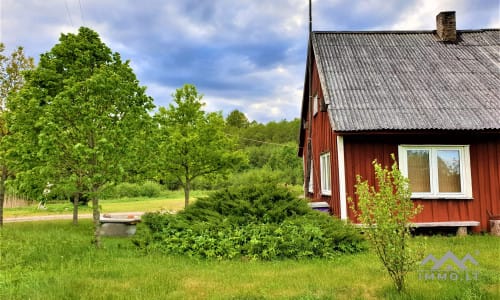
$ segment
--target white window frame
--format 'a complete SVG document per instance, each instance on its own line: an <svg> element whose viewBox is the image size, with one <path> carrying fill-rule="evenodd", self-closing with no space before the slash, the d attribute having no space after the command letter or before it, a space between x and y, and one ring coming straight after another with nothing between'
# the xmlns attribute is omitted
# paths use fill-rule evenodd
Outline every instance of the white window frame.
<svg viewBox="0 0 500 300"><path fill-rule="evenodd" d="M313 192L314 194L314 183L313 179L314 175L313 166L313 160L311 160L310 164L309 181L308 188L308 192L312 194Z"/></svg>
<svg viewBox="0 0 500 300"><path fill-rule="evenodd" d="M331 194L331 157L330 152L325 152L320 155L320 163L321 191L322 195L326 195L330 196Z"/></svg>
<svg viewBox="0 0 500 300"><path fill-rule="evenodd" d="M316 116L318 112L318 95L316 95L318 94L314 95L313 100L313 115Z"/></svg>
<svg viewBox="0 0 500 300"><path fill-rule="evenodd" d="M401 145L398 147L399 163L399 168L404 176L408 177L407 150L429 150L430 170L430 184L431 188L430 192L413 192L411 198L428 199L472 199L472 190L470 160L470 154L469 145ZM459 152L460 162L461 192L455 193L440 193L438 189L437 162L437 150L458 150Z"/></svg>

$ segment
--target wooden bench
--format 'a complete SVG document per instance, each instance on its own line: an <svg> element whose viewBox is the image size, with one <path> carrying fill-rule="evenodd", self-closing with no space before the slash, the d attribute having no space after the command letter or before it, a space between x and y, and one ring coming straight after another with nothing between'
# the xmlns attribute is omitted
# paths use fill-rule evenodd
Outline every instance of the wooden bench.
<svg viewBox="0 0 500 300"><path fill-rule="evenodd" d="M467 229L468 227L472 227L479 226L481 222L477 221L444 221L442 222L423 222L413 223L414 227L419 228L423 228L444 227L456 227L457 229L457 234L458 236L462 236L467 235Z"/></svg>
<svg viewBox="0 0 500 300"><path fill-rule="evenodd" d="M462 236L467 235L467 229L468 227L472 227L479 226L481 222L477 221L445 221L443 222L422 222L412 223L413 227L418 228L427 228L450 227L456 227L457 229L457 234L458 236ZM357 227L364 228L369 227L365 224L353 224Z"/></svg>

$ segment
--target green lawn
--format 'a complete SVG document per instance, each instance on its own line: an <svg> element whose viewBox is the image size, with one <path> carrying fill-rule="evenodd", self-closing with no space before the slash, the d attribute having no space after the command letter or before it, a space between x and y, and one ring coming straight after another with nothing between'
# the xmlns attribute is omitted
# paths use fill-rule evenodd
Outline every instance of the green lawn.
<svg viewBox="0 0 500 300"><path fill-rule="evenodd" d="M100 200L101 213L127 212L149 212L163 210L173 210L177 211L183 209L184 205L184 195L182 191L170 191L168 192L163 192L160 197L152 198L133 198L111 199L106 199ZM26 216L48 215L61 214L72 214L73 206L69 201L60 201L56 202L49 202L44 209L38 208L38 203L26 207L12 208L4 208L4 218ZM191 201L195 201L196 198L207 194L207 191L193 191L191 194ZM92 210L91 206L87 207L82 206L78 209L80 214L91 214Z"/></svg>
<svg viewBox="0 0 500 300"><path fill-rule="evenodd" d="M89 220L82 220L78 226L72 226L70 221L7 223L0 231L0 299L387 299L498 299L500 295L500 263L498 259L500 251L500 239L490 236L444 237L428 237L425 253L440 257L450 250L460 258L469 253L479 262L473 269L479 273L478 280L463 281L443 280L420 280L417 272L409 274L407 295L398 296L391 282L372 252L342 256L332 260L274 261L270 262L248 261L226 261L196 260L188 258L139 253L127 238L103 238L103 249L96 250L90 245L92 226Z"/></svg>

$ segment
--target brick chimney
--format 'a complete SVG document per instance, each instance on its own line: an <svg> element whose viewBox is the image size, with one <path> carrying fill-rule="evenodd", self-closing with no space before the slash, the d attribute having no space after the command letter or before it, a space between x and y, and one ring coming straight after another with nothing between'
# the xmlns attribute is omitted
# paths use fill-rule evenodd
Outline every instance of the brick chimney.
<svg viewBox="0 0 500 300"><path fill-rule="evenodd" d="M456 22L455 11L448 11L444 12L440 12L436 17L437 29L437 35L440 41L447 42L456 42L457 38L456 27Z"/></svg>

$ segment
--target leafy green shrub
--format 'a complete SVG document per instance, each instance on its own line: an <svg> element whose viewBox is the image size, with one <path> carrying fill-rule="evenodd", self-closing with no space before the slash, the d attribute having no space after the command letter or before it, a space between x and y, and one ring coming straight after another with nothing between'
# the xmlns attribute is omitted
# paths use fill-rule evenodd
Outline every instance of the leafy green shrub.
<svg viewBox="0 0 500 300"><path fill-rule="evenodd" d="M229 178L229 183L231 187L238 186L242 187L247 186L249 182L256 184L267 184L265 183L274 184L284 183L283 182L284 173L281 171L274 171L269 167L265 167L258 169L251 169L241 173L237 173L233 175Z"/></svg>
<svg viewBox="0 0 500 300"><path fill-rule="evenodd" d="M140 192L140 185L136 183L131 183L125 182L118 184L115 188L115 194L119 197L117 198L134 197L139 197L140 195L139 190Z"/></svg>
<svg viewBox="0 0 500 300"><path fill-rule="evenodd" d="M146 181L141 185L138 188L140 196L146 197L150 197L150 198L159 196L162 190L162 189L161 185L155 182L150 181Z"/></svg>
<svg viewBox="0 0 500 300"><path fill-rule="evenodd" d="M273 170L268 166L255 169L250 169L243 171L230 174L227 178L222 176L212 176L200 177L195 180L192 185L193 189L214 190L238 186L247 186L249 182L256 184L262 184L269 183L278 184L291 183L291 180L287 180L290 176L287 172L280 170Z"/></svg>
<svg viewBox="0 0 500 300"><path fill-rule="evenodd" d="M359 198L356 209L354 201L350 199L353 210L360 221L368 226L365 233L395 285L398 291L403 291L405 287L405 281L407 274L417 266L417 262L422 258L422 253L410 246L411 232L410 222L423 208L415 205L411 199L411 192L409 186L409 181L400 171L394 155L392 155L393 163L391 169L384 167L375 160L373 164L375 171L376 184L372 186L358 174L356 188L356 194Z"/></svg>
<svg viewBox="0 0 500 300"><path fill-rule="evenodd" d="M195 257L225 259L242 258L267 260L289 258L327 258L342 253L354 253L364 249L364 240L354 228L335 218L309 208L306 201L296 198L287 188L266 184L220 190L205 198L199 199L177 215L158 213L145 214L134 240L135 244L147 251L158 251L166 253L186 255Z"/></svg>
<svg viewBox="0 0 500 300"><path fill-rule="evenodd" d="M141 184L137 183L131 183L125 182L118 184L114 186L106 186L101 193L101 197L106 199L115 198L121 198L146 197L155 197L159 196L162 190L162 186L155 182L147 181Z"/></svg>

